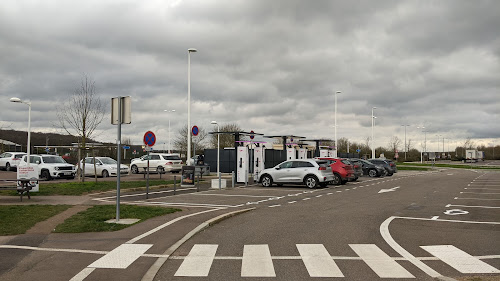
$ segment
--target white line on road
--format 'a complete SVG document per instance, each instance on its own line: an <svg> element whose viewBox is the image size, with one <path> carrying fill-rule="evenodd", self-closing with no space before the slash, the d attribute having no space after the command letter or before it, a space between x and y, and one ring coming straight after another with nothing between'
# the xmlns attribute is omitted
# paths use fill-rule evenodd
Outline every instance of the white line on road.
<svg viewBox="0 0 500 281"><path fill-rule="evenodd" d="M290 204L296 203L298 201L289 201L291 202L287 202Z"/></svg>
<svg viewBox="0 0 500 281"><path fill-rule="evenodd" d="M244 245L243 256L241 270L241 277L276 277L275 271L270 252L268 245Z"/></svg>
<svg viewBox="0 0 500 281"><path fill-rule="evenodd" d="M495 209L500 209L500 207L488 206L475 206L463 205L459 205L449 204L444 207L463 207L474 208L478 208Z"/></svg>
<svg viewBox="0 0 500 281"><path fill-rule="evenodd" d="M83 280L91 274L95 269L96 268L85 268L76 275L69 281L81 281Z"/></svg>
<svg viewBox="0 0 500 281"><path fill-rule="evenodd" d="M486 200L493 201L497 200L496 201L500 200L500 199L483 198L462 198L456 197L453 199L458 200L456 199L461 200Z"/></svg>
<svg viewBox="0 0 500 281"><path fill-rule="evenodd" d="M449 265L457 270L462 273L500 273L500 270L499 270L484 262L478 259L459 249L452 245L435 245L433 246L420 246L420 247Z"/></svg>
<svg viewBox="0 0 500 281"><path fill-rule="evenodd" d="M282 206L279 204L277 205L272 205L268 207L270 208L278 207Z"/></svg>
<svg viewBox="0 0 500 281"><path fill-rule="evenodd" d="M304 264L307 270L311 277L345 277L326 249L323 244L297 244L296 246L302 258Z"/></svg>
<svg viewBox="0 0 500 281"><path fill-rule="evenodd" d="M465 188L463 189L472 190L500 190L499 188L472 188L468 187L470 188Z"/></svg>
<svg viewBox="0 0 500 281"><path fill-rule="evenodd" d="M219 245L207 244L195 244L189 253L186 257L181 265L176 272L174 276L191 276L204 277L208 276L209 272L215 256L218 246Z"/></svg>
<svg viewBox="0 0 500 281"><path fill-rule="evenodd" d="M213 194L201 193L203 194L197 193L192 194L194 195L207 196L214 196L231 197L245 197L262 198L272 198L275 196L263 196L253 195L237 194L239 195L233 194Z"/></svg>
<svg viewBox="0 0 500 281"><path fill-rule="evenodd" d="M306 200L310 200L312 198L303 198L305 199L301 199L305 201Z"/></svg>
<svg viewBox="0 0 500 281"><path fill-rule="evenodd" d="M122 244L88 266L90 268L104 268L125 269L135 261L141 256L150 248L154 245L152 244Z"/></svg>
<svg viewBox="0 0 500 281"><path fill-rule="evenodd" d="M430 219L432 220L436 220L440 217L438 216L434 216Z"/></svg>
<svg viewBox="0 0 500 281"><path fill-rule="evenodd" d="M374 244L349 244L349 245L377 275L382 278L415 278L413 275L400 265L384 252L380 248Z"/></svg>
<svg viewBox="0 0 500 281"><path fill-rule="evenodd" d="M500 195L500 193L486 193L470 192L460 192L460 194L478 194L493 195Z"/></svg>

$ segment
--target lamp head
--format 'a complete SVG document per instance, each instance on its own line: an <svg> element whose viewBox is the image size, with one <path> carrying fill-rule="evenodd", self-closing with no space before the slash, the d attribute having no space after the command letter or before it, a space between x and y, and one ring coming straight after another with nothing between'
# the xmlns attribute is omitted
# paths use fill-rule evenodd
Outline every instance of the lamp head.
<svg viewBox="0 0 500 281"><path fill-rule="evenodd" d="M377 109L377 107L372 107L372 109Z"/></svg>
<svg viewBox="0 0 500 281"><path fill-rule="evenodd" d="M340 91L336 91L336 94L340 94L342 92Z"/></svg>
<svg viewBox="0 0 500 281"><path fill-rule="evenodd" d="M10 97L10 102L22 103L22 100L16 97L12 97L11 99Z"/></svg>
<svg viewBox="0 0 500 281"><path fill-rule="evenodd" d="M188 51L189 52L197 52L197 49L193 48L189 48Z"/></svg>
<svg viewBox="0 0 500 281"><path fill-rule="evenodd" d="M217 121L211 121L212 126L213 125L217 125Z"/></svg>

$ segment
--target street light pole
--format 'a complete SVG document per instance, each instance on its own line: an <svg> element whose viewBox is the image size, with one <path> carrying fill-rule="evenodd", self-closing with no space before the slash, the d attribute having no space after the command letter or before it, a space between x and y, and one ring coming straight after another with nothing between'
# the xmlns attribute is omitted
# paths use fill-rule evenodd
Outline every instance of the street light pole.
<svg viewBox="0 0 500 281"><path fill-rule="evenodd" d="M337 158L338 145L337 140L337 94L339 94L342 92L340 91L336 91L335 94L335 117L334 115L335 122L334 120L335 124L334 123L335 127L335 148L334 157Z"/></svg>
<svg viewBox="0 0 500 281"><path fill-rule="evenodd" d="M426 153L426 132L428 131L424 130L421 132L424 132L424 145L423 150L424 150L422 154L421 152L421 163L423 163L423 153ZM421 127L416 127L419 129L425 129L425 127L423 126Z"/></svg>
<svg viewBox="0 0 500 281"><path fill-rule="evenodd" d="M374 115L374 109L377 109L377 107L372 107L372 159L375 158L375 152L374 135L374 120L376 117Z"/></svg>
<svg viewBox="0 0 500 281"><path fill-rule="evenodd" d="M31 108L31 102L27 102L20 99L16 97L14 97L10 99L10 102L21 103L27 104L29 108L28 119L28 128L27 147L27 161L28 167L30 164L30 149L31 131Z"/></svg>
<svg viewBox="0 0 500 281"><path fill-rule="evenodd" d="M219 131L220 133L219 127L219 123L218 125L217 121L212 121L211 124L216 125L217 125L217 174L219 185L219 189L221 189L221 182L220 165L220 136Z"/></svg>
<svg viewBox="0 0 500 281"><path fill-rule="evenodd" d="M187 132L187 158L186 162L187 164L190 160L191 156L191 124L190 111L191 105L190 101L191 97L190 86L190 56L191 52L197 52L197 49L191 48L189 49L188 50L188 122L187 127L188 125Z"/></svg>
<svg viewBox="0 0 500 281"><path fill-rule="evenodd" d="M400 125L404 127L405 131L405 145L404 149L405 155L405 162L407 159L407 149L406 134L406 127L411 126L409 125Z"/></svg>
<svg viewBox="0 0 500 281"><path fill-rule="evenodd" d="M170 119L169 117L168 122L168 136L169 142L168 149L168 153L171 153L171 130L170 123L171 125ZM174 110L165 110L163 111L168 113L170 112L174 113L176 111Z"/></svg>

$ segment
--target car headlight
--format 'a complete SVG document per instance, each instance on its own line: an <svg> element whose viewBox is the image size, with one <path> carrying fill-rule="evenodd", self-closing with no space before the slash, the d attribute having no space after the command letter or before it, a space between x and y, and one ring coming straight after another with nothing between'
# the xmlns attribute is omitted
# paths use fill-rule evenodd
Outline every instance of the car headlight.
<svg viewBox="0 0 500 281"><path fill-rule="evenodd" d="M59 169L59 167L54 167L54 170L58 171Z"/></svg>

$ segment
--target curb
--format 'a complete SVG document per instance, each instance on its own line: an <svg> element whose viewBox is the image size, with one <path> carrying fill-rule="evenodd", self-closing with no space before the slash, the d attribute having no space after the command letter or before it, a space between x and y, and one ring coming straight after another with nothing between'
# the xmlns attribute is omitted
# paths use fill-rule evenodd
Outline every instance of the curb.
<svg viewBox="0 0 500 281"><path fill-rule="evenodd" d="M209 227L221 221L239 214L254 210L257 208L248 208L250 209L245 209L223 214L214 218L208 220L204 222L192 230L188 233L181 239L175 243L164 252L163 255L167 255L167 257L158 258L156 262L150 267L141 280L142 281L152 281L160 269L167 260L170 255L174 252L184 243L196 234Z"/></svg>

